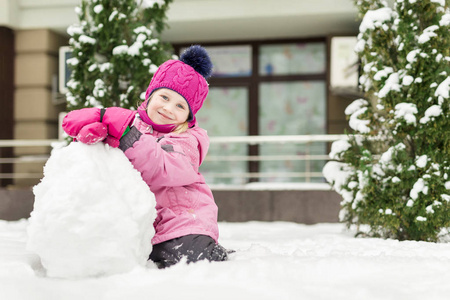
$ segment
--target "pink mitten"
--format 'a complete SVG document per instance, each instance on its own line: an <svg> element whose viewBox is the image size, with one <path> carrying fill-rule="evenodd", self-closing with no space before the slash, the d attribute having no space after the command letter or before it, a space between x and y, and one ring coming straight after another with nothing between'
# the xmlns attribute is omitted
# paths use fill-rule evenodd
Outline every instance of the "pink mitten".
<svg viewBox="0 0 450 300"><path fill-rule="evenodd" d="M107 136L108 134L107 126L100 122L95 122L82 127L81 129L76 137L77 140L85 144L92 145L90 144L95 144L99 142L104 140Z"/></svg>
<svg viewBox="0 0 450 300"><path fill-rule="evenodd" d="M120 143L120 140L110 135L108 135L104 141L105 143L114 148L115 148L119 147Z"/></svg>

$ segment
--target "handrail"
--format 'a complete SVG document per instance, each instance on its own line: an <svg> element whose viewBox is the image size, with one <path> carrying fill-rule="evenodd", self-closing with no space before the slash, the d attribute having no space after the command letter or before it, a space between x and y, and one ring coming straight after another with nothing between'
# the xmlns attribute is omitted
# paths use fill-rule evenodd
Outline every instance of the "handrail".
<svg viewBox="0 0 450 300"><path fill-rule="evenodd" d="M18 140L0 140L0 147L23 147L44 146L50 146L54 143L62 142L61 140L53 139L20 139L22 140L16 139Z"/></svg>
<svg viewBox="0 0 450 300"><path fill-rule="evenodd" d="M237 161L305 161L307 165L305 172L269 172L249 172L231 173L223 172L219 173L211 171L207 172L207 176L218 178L270 178L274 177L295 178L306 178L307 182L311 178L323 177L322 173L310 171L310 162L316 160L327 160L330 158L325 154L307 154L300 155L217 155L206 155L205 162L219 162L224 161L228 162ZM262 135L256 136L238 136L210 137L210 144L246 144L250 145L263 144L310 144L316 142L331 142L342 139L348 139L348 135L334 134L328 135L299 135L277 136L266 136ZM65 143L65 140L51 139L32 139L28 140L0 140L0 147L26 147L47 146L51 147L59 143ZM46 161L49 155L28 155L14 158L0 157L0 164L25 163L42 163ZM0 173L0 179L11 178L42 178L42 173Z"/></svg>
<svg viewBox="0 0 450 300"><path fill-rule="evenodd" d="M210 143L224 144L225 143L245 143L253 145L253 144L272 143L298 143L321 142L330 142L335 141L341 139L348 139L347 135L330 134L328 135L294 135L272 136L266 135L248 136L214 137L210 137Z"/></svg>

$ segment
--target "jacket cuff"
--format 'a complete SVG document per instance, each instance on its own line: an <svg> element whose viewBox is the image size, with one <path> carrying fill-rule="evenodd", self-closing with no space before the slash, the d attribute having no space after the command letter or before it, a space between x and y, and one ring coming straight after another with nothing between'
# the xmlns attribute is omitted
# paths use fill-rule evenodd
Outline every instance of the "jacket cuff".
<svg viewBox="0 0 450 300"><path fill-rule="evenodd" d="M124 152L128 149L132 147L136 141L138 141L142 135L142 134L137 128L133 126L120 140L120 142L119 149L120 149Z"/></svg>

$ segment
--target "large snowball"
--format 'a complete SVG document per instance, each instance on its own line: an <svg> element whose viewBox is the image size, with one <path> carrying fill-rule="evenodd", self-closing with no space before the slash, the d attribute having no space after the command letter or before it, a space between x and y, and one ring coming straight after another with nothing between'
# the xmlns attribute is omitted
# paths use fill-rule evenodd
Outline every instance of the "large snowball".
<svg viewBox="0 0 450 300"><path fill-rule="evenodd" d="M34 187L35 200L34 209L29 220L27 249L39 255L48 276L69 278L115 274L128 271L139 265L145 265L152 248L151 239L154 234L153 222L156 216L155 198L139 174L133 167L121 150L112 148L102 143L88 146L81 143L71 143L68 147L54 150L44 168L44 177L40 183Z"/></svg>

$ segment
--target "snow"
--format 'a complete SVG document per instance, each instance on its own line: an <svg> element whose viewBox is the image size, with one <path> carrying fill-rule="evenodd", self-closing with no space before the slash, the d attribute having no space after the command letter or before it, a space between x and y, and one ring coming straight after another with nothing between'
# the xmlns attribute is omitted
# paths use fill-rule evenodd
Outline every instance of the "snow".
<svg viewBox="0 0 450 300"><path fill-rule="evenodd" d="M397 73L392 73L388 78L385 83L385 84L382 89L378 92L378 97L380 98L384 98L391 90L399 92L401 87L399 84L399 74Z"/></svg>
<svg viewBox="0 0 450 300"><path fill-rule="evenodd" d="M362 133L366 133L370 132L370 127L366 126L370 124L370 120L364 120L358 119L358 116L365 113L367 111L367 107L368 103L366 100L362 99L358 99L354 101L345 109L345 115L350 115L349 126L353 129Z"/></svg>
<svg viewBox="0 0 450 300"><path fill-rule="evenodd" d="M67 28L67 33L71 36L73 36L77 34L80 35L84 33L82 26L78 25L79 24L75 24L70 26Z"/></svg>
<svg viewBox="0 0 450 300"><path fill-rule="evenodd" d="M93 8L94 12L98 14L103 11L103 5L99 4L97 5Z"/></svg>
<svg viewBox="0 0 450 300"><path fill-rule="evenodd" d="M340 159L340 155L339 154L347 150L351 147L350 143L346 140L338 140L334 142L333 142L331 146L331 150L329 154L329 158L337 160Z"/></svg>
<svg viewBox="0 0 450 300"><path fill-rule="evenodd" d="M447 13L443 15L439 23L441 27L442 26L446 26L450 25L450 13Z"/></svg>
<svg viewBox="0 0 450 300"><path fill-rule="evenodd" d="M427 155L423 155L419 157L418 157L416 161L416 165L420 168L424 168L427 164L428 159Z"/></svg>
<svg viewBox="0 0 450 300"><path fill-rule="evenodd" d="M447 99L449 98L450 84L450 76L449 76L442 82L439 85L435 92L435 96L440 97Z"/></svg>
<svg viewBox="0 0 450 300"><path fill-rule="evenodd" d="M114 47L112 52L114 56L115 55L119 55L126 54L128 51L128 46L126 45L121 45Z"/></svg>
<svg viewBox="0 0 450 300"><path fill-rule="evenodd" d="M81 143L72 143L68 146L54 149L44 168L44 177L39 184L34 187L35 205L29 221L27 250L39 256L47 277L70 278L81 278L98 275L109 275L128 272L136 267L145 265L151 249L150 240L154 234L153 223L156 216L155 198L141 177L140 173L135 170L122 151L101 143L89 146Z"/></svg>
<svg viewBox="0 0 450 300"><path fill-rule="evenodd" d="M425 181L421 178L419 178L413 186L413 188L410 192L410 197L414 200L418 199L419 193L428 194L428 187Z"/></svg>
<svg viewBox="0 0 450 300"><path fill-rule="evenodd" d="M445 0L432 0L430 1L438 4L441 6L445 6Z"/></svg>
<svg viewBox="0 0 450 300"><path fill-rule="evenodd" d="M413 50L408 53L406 58L409 63L413 63L417 60L416 57L419 52L420 54L420 49L415 49L417 50Z"/></svg>
<svg viewBox="0 0 450 300"><path fill-rule="evenodd" d="M393 68L389 67L385 67L384 69L377 72L374 76L374 80L379 81L384 77L386 77L394 71Z"/></svg>
<svg viewBox="0 0 450 300"><path fill-rule="evenodd" d="M395 106L395 119L403 119L405 120L407 124L416 124L416 117L413 115L418 113L418 111L416 105L412 103L400 103Z"/></svg>
<svg viewBox="0 0 450 300"><path fill-rule="evenodd" d="M151 8L155 5L162 6L166 3L165 2L164 0L144 0L140 1L137 1L138 5L139 3L143 9L150 8Z"/></svg>
<svg viewBox="0 0 450 300"><path fill-rule="evenodd" d="M437 35L434 31L438 30L439 28L440 27L436 25L432 25L424 29L423 33L419 36L418 42L421 44L423 44L429 41L432 37L436 37Z"/></svg>
<svg viewBox="0 0 450 300"><path fill-rule="evenodd" d="M79 37L79 41L82 43L89 44L95 44L96 42L96 40L94 38L86 36L87 35L82 35Z"/></svg>
<svg viewBox="0 0 450 300"><path fill-rule="evenodd" d="M386 7L375 10L369 10L365 15L361 23L359 28L361 33L363 33L368 30L372 30L380 26L385 22L391 19L393 12L390 8Z"/></svg>
<svg viewBox="0 0 450 300"><path fill-rule="evenodd" d="M425 112L425 116L424 117L420 119L420 123L423 124L425 124L431 120L432 120L433 117L437 117L441 115L442 113L442 108L438 105L432 105L432 106L428 108Z"/></svg>
<svg viewBox="0 0 450 300"><path fill-rule="evenodd" d="M0 221L0 298L7 300L58 300L63 296L64 300L95 299L211 299L211 295L216 299L315 299L352 300L393 299L423 300L446 299L449 293L450 244L387 240L371 238L353 238L353 232L345 230L343 224L328 224L304 225L286 222L272 222L220 223L221 242L225 247L236 250L228 262L200 262L188 265L180 264L168 269L159 270L150 263L145 267L138 267L126 273L116 275L73 280L49 278L40 273L39 258L25 250L27 220L13 222Z"/></svg>
<svg viewBox="0 0 450 300"><path fill-rule="evenodd" d="M414 78L412 76L408 75L404 77L403 76L402 83L405 86L409 86L414 80Z"/></svg>

